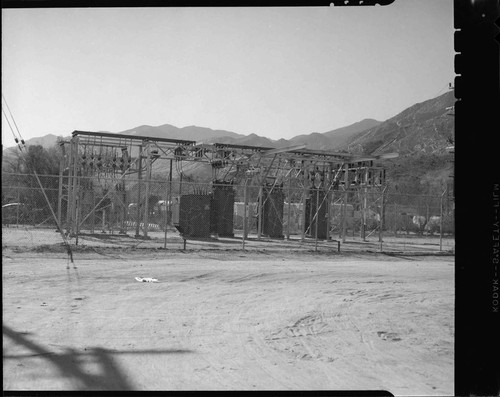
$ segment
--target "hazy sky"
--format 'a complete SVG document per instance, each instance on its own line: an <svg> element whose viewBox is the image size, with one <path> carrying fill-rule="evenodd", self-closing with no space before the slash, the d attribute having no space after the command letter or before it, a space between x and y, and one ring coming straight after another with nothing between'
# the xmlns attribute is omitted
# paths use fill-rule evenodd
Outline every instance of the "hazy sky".
<svg viewBox="0 0 500 397"><path fill-rule="evenodd" d="M246 134L254 133L276 139L314 132L324 132L368 118L384 121L407 107L446 92L448 83L453 81L453 0L396 0L393 5L370 7L265 8L152 8L66 9L2 9L2 91L24 139L49 134L68 136L73 130L118 132L145 124L152 125L172 124L178 127L194 125ZM15 143L2 114L2 138L6 147Z"/></svg>

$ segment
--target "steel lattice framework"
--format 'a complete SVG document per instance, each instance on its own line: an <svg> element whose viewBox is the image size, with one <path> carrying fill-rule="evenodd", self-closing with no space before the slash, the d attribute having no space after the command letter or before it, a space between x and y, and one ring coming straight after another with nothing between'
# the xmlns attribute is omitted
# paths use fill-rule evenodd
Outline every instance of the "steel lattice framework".
<svg viewBox="0 0 500 397"><path fill-rule="evenodd" d="M396 153L374 156L359 157L348 153L319 150L307 150L304 145L281 148L264 147L218 143L198 143L194 141L85 131L74 131L70 140L60 144L64 153L60 167L60 178L59 205L65 196L67 200L66 230L70 234L78 233L79 227L91 213L83 214L78 220L78 211L81 177L86 176L104 175L112 180L114 185L119 186L128 175L137 174L138 182L144 181L146 188L146 198L149 193L148 188L154 163L163 160L169 160L171 171L173 163L196 162L210 165L212 172L212 184L244 184L245 189L250 182L259 186L259 224L262 225L262 209L267 199L274 189L285 189L293 184L303 189L303 205L312 190L322 191L321 200L328 201L330 193L334 190L346 191L354 189L365 191L370 188L384 189L385 181L385 170L382 166L373 164L376 160L397 157ZM66 196L63 191L63 175L67 175ZM318 216L318 211L322 204L318 202L313 220ZM61 204L59 206L59 220L61 220ZM243 237L246 237L245 223ZM148 211L146 204L145 217ZM262 231L259 227L259 238Z"/></svg>

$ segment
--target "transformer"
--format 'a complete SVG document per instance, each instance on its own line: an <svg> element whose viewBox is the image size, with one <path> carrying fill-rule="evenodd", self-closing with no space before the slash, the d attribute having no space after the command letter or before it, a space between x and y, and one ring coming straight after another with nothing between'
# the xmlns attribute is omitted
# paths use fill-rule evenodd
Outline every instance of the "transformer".
<svg viewBox="0 0 500 397"><path fill-rule="evenodd" d="M231 182L221 181L214 181L212 185L213 189L211 199L210 228L210 232L219 236L220 237L234 237L233 227L234 225L234 213L235 191Z"/></svg>
<svg viewBox="0 0 500 397"><path fill-rule="evenodd" d="M262 233L272 238L283 238L283 225L284 195L282 188L266 186L263 190L263 199L262 224Z"/></svg>
<svg viewBox="0 0 500 397"><path fill-rule="evenodd" d="M305 226L308 231L307 235L314 238L323 239L328 239L327 220L328 207L326 199L325 201L325 190L312 188L309 192L309 197L306 201L306 209ZM317 212L317 205L319 201L319 208ZM317 237L316 234L316 223L317 225ZM316 211L317 213L315 218Z"/></svg>
<svg viewBox="0 0 500 397"><path fill-rule="evenodd" d="M210 238L210 224L211 202L211 195L189 194L180 197L179 214L179 222L176 226L183 237L193 237Z"/></svg>

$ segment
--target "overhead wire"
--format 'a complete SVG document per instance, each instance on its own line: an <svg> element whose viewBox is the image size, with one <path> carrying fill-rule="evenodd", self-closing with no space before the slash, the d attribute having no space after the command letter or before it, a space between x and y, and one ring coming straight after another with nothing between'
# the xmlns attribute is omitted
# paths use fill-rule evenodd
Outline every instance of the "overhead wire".
<svg viewBox="0 0 500 397"><path fill-rule="evenodd" d="M3 113L6 120L8 124L13 136L16 143L19 148L20 149L21 149L19 140L17 136L16 136L14 131L7 116L2 106L2 113Z"/></svg>
<svg viewBox="0 0 500 397"><path fill-rule="evenodd" d="M73 264L73 269L77 270L73 259L73 253L70 245L63 231L55 213L46 194L45 190L35 169L28 164L26 156L24 159L25 163L28 168L32 168L31 170L35 177L48 206L55 221L62 238L67 251L68 256L68 260ZM16 127L20 139L20 143L16 136L15 132L11 125L2 105L2 112L4 115L21 152L27 153L25 142L18 128L14 118L11 112L5 97L2 92L2 97L8 110L13 123ZM67 269L69 269L69 262L67 265Z"/></svg>
<svg viewBox="0 0 500 397"><path fill-rule="evenodd" d="M22 144L24 145L24 141L21 134L16 122L9 107L5 97L2 92L2 98L3 98L8 111L15 126L20 139ZM14 136L15 136L14 132L11 127L7 117L6 118L6 119L8 122L12 132L13 132ZM4 111L2 110L3 111L5 116L6 116ZM17 140L16 143L18 143Z"/></svg>

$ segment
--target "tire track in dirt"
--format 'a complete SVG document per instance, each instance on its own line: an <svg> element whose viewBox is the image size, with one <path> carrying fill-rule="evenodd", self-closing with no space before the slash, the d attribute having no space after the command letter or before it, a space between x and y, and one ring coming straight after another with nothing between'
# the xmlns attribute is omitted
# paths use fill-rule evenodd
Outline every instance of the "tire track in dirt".
<svg viewBox="0 0 500 397"><path fill-rule="evenodd" d="M41 342L68 341L67 347L79 353L86 346L102 345L113 350L125 370L130 372L133 387L141 389L318 389L383 388L397 394L448 394L450 389L450 345L453 319L451 314L441 317L450 310L452 271L447 263L417 261L411 262L394 261L388 262L292 258L289 262L277 262L276 258L235 261L231 254L224 258L200 258L194 255L175 254L154 260L146 259L124 262L108 259L78 264L82 281L81 289L75 287L65 302L64 259L55 264L47 260L43 268L19 262L8 265L7 296L5 318L19 332L36 332ZM10 384L25 385L29 389L35 383L28 377L40 370L34 366L24 370L9 360ZM139 270L159 279L160 283L137 283L133 278ZM181 349L190 350L189 354L168 354ZM78 332L72 338L66 332L70 328ZM9 354L20 354L9 345ZM64 381L54 377L54 386ZM97 365L88 361L84 367Z"/></svg>
<svg viewBox="0 0 500 397"><path fill-rule="evenodd" d="M265 288L266 283L275 281L275 273L263 272L240 274L235 278L231 271L220 275L219 283L213 286L216 290L211 290L212 285L205 284L206 288L203 292L206 297L205 301L213 305L220 305L222 310L228 310L220 315L220 322L215 329L223 334L221 339L225 353L224 361L226 364L224 370L225 381L231 380L231 384L244 389L276 387L283 388L290 388L290 382L283 382L287 375L286 369L279 376L275 375L275 365L270 364L268 358L269 348L263 344L267 351L260 351L256 353L256 346L261 336L257 329L258 315L255 311L269 295L268 288ZM215 367L220 364L223 354L206 360L207 366L203 370L214 370L213 376L220 376ZM211 312L203 305L198 304L195 317L199 319L205 314ZM253 288L256 281L263 287L258 289L259 293ZM260 372L261 376L247 376L254 371ZM226 352L231 349L231 353Z"/></svg>
<svg viewBox="0 0 500 397"><path fill-rule="evenodd" d="M240 302L238 311L233 321L233 325L237 333L239 344L244 347L244 354L250 361L254 362L258 369L264 376L262 379L260 376L253 380L259 385L254 384L253 387L257 387L265 389L284 389L297 388L300 386L291 379L289 372L285 369L288 362L268 348L259 330L255 328L257 324L245 324L245 328L248 333L246 339L241 332L243 325L243 315L246 315L245 321L249 321L252 317L254 322L257 317L254 315L255 305L248 305L247 299ZM283 365L277 365L274 361L281 361ZM257 295L257 297L266 296L266 293Z"/></svg>
<svg viewBox="0 0 500 397"><path fill-rule="evenodd" d="M223 388L230 384L236 389L241 384L241 377L237 370L243 366L234 359L233 350L239 348L232 346L232 333L225 327L231 319L231 307L226 304L227 298L239 294L239 292L234 292L232 287L228 287L226 282L228 275L226 271L221 271L203 275L203 277L190 277L189 282L181 287L190 289L186 296L192 307L192 329L196 330L186 338L198 349L200 362L196 364L195 368L191 368L194 378L213 387L214 382ZM193 292L194 284L198 290Z"/></svg>
<svg viewBox="0 0 500 397"><path fill-rule="evenodd" d="M246 312L254 317L259 319L262 324L266 324L266 327L253 328L251 333L252 341L245 345L245 351L247 355L254 358L258 361L261 368L269 377L274 380L273 388L277 387L287 389L299 389L305 386L298 377L294 376L296 369L292 360L288 357L270 346L264 338L269 333L268 324L272 321L270 317L281 317L283 310L277 312L267 307L270 302L277 302L280 298L280 290L272 290L262 296L264 297L258 304L257 311L253 305L246 308ZM286 308L290 306L291 298L286 294L286 302L283 306ZM269 384L264 383L264 388ZM238 314L241 316L243 311ZM264 317L258 317L264 315Z"/></svg>
<svg viewBox="0 0 500 397"><path fill-rule="evenodd" d="M275 350L281 351L293 357L295 361L299 362L306 361L313 365L316 372L321 372L321 378L332 380L334 384L339 382L339 369L335 362L339 359L332 354L331 349L328 342L330 341L329 335L335 335L335 330L329 325L324 312L313 312L300 318L293 323L271 334L271 337L266 340ZM341 317L337 316L336 321Z"/></svg>
<svg viewBox="0 0 500 397"><path fill-rule="evenodd" d="M352 314L357 295L363 295L368 293L361 289L351 291L350 298L340 299L346 295L345 291L339 292L336 306L324 307L319 297L326 292L318 289L316 299L309 297L313 302L317 301L317 309L290 319L288 325L283 326L272 332L266 338L266 342L276 350L294 356L296 360L306 360L315 363L315 371L322 371L322 377L329 380L330 384L345 384L345 379L351 379L354 373L359 373L364 381L357 385L365 384L372 387L377 378L371 375L364 365L353 365L349 357L362 355L366 357L369 352L374 350L373 338L360 328Z"/></svg>
<svg viewBox="0 0 500 397"><path fill-rule="evenodd" d="M363 321L357 313L367 308L380 312L397 313L399 308L400 313L393 318L399 322L405 314L404 309L413 306L418 295L413 293L401 282L390 281L374 290L369 289L365 291L361 290L355 293L352 302L351 311L354 315L350 320L357 329L359 320L369 332L360 332L368 343L372 351L366 358L368 365L378 368L378 377L381 387L394 393L412 390L415 394L422 394L435 393L437 388L429 378L435 377L428 369L421 371L418 358L421 353L421 346L426 342L421 340L417 343L411 342L405 329L411 321L405 320L403 329L394 322L391 316L380 316L376 322L374 317L370 322ZM403 284L395 290L393 284ZM358 360L358 368L363 369ZM397 364L398 372L393 370ZM385 318L383 322L379 318Z"/></svg>
<svg viewBox="0 0 500 397"><path fill-rule="evenodd" d="M320 353L326 346L322 343L317 344L318 336L325 333L324 311L314 311L294 319L292 323L274 330L270 329L252 332L252 342L244 346L248 355L257 359L265 356L266 360L260 360L260 365L273 379L277 378L280 383L285 383L287 388L301 388L308 387L321 388L323 383L326 388L331 388L331 384L340 384L338 376L329 383L326 379L332 380L333 369L331 365L332 360ZM270 310L263 322L267 324L274 322L270 317L280 317L282 323L290 318L286 309L290 307L292 312L298 310L301 306L296 297L293 289L301 287L286 284L289 276L280 274L278 280L283 281L285 290L271 292L265 301L258 303L261 311L265 310L267 302L277 302L283 294L287 296L287 302L279 313ZM323 295L323 291L318 291L308 297L308 305L314 304ZM248 317L253 308L241 303L240 317L246 311ZM322 275L314 275L302 274L301 280L314 280ZM307 383L303 382L305 372L311 376ZM297 383L295 379L301 379L302 383ZM272 361L275 365L270 367ZM295 296L291 300L290 296Z"/></svg>

